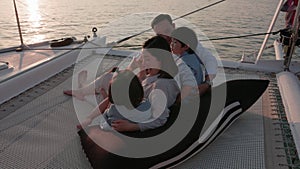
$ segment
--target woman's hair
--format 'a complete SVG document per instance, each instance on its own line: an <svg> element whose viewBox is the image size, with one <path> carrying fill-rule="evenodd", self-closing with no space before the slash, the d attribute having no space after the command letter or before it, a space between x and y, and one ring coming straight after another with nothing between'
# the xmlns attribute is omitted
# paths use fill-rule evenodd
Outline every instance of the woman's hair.
<svg viewBox="0 0 300 169"><path fill-rule="evenodd" d="M159 79L160 78L173 78L178 72L178 68L173 58L170 47L169 43L162 37L160 36L154 36L146 41L143 45L143 49L145 49L154 57L159 61L161 62L161 66Z"/></svg>
<svg viewBox="0 0 300 169"><path fill-rule="evenodd" d="M144 97L144 93L143 88L138 78L132 71L128 70L120 70L113 78L109 87L108 95L109 99L110 102L117 105L121 105L125 106L129 109L131 109L135 108L140 104Z"/></svg>
<svg viewBox="0 0 300 169"><path fill-rule="evenodd" d="M190 54L194 53L194 52L196 49L198 42L197 36L195 32L191 29L187 27L179 27L172 31L171 36L173 38L177 40L181 43L182 46L187 46L188 44L190 48L186 51Z"/></svg>

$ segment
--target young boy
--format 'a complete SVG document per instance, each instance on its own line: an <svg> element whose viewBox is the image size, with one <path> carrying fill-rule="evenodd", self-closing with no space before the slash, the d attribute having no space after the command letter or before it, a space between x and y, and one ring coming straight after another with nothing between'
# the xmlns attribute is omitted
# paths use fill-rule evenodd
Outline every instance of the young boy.
<svg viewBox="0 0 300 169"><path fill-rule="evenodd" d="M197 37L194 31L186 27L182 27L175 29L171 34L172 39L171 43L171 47L172 53L176 55L181 59L189 66L192 71L194 75L198 85L199 85L203 82L203 78L202 63L195 53L195 50L198 42Z"/></svg>

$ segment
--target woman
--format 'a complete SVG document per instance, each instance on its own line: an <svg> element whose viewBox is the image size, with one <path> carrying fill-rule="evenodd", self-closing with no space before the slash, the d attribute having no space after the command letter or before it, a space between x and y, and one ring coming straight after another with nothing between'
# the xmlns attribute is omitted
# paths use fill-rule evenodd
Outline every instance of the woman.
<svg viewBox="0 0 300 169"><path fill-rule="evenodd" d="M168 108L175 103L177 97L180 91L175 80L172 78L178 73L178 69L174 61L172 56L170 47L167 41L163 37L159 36L155 36L148 40L144 43L142 51L141 58L133 60L133 62L129 65L129 69L134 69L138 67L142 70L140 71L146 73L140 77L145 77L145 79L141 79L145 94L145 97L150 100L151 106L152 118L149 122L145 123L132 123L126 120L117 120L112 123L113 128L118 131L138 131L136 130L144 131L149 129L153 129L161 126L165 124L169 116L170 111ZM143 61L139 62L139 59ZM158 92L160 91L164 93Z"/></svg>
<svg viewBox="0 0 300 169"><path fill-rule="evenodd" d="M144 96L151 104L151 118L145 122L133 122L128 120L120 119L112 121L111 125L114 130L109 132L101 130L99 126L95 126L89 127L86 131L80 130L78 133L80 137L82 147L88 158L94 168L147 168L153 164L166 158L163 156L152 156L166 151L182 139L177 137L179 135L184 137L191 128L183 129L181 125L175 125L171 122L178 122L175 116L181 114L175 110L171 114L169 108L175 103L180 91L176 81L172 78L178 73L178 69L172 56L169 44L163 37L155 36L144 43L142 50L140 59L136 59L129 65L129 69L134 70L138 67L144 74L141 79L144 92ZM186 123L187 118L178 118L181 124ZM191 118L197 117L188 111ZM182 149L186 148L184 142L184 146L176 147ZM135 165L137 160L140 165ZM192 123L185 126L192 126ZM159 140L161 144L156 144ZM113 89L110 93L114 93ZM178 107L174 106L176 110Z"/></svg>
<svg viewBox="0 0 300 169"><path fill-rule="evenodd" d="M145 42L142 49L141 58L133 60L133 62L129 65L128 69L134 70L139 67L141 72L143 72L142 79L141 78L145 98L148 99L151 104L151 111L152 117L146 122L133 123L127 120L121 119L112 121L111 125L114 130L121 131L143 131L156 128L163 126L166 122L169 116L169 107L175 103L176 99L180 92L176 82L173 78L178 72L178 69L174 61L172 56L170 47L167 41L163 38L159 36L155 36ZM95 117L97 117L98 110L95 110L87 119L82 125L84 127L90 124ZM97 137L97 132L101 132L99 127L95 129L91 130L93 136ZM99 106L100 111L101 110L101 106Z"/></svg>

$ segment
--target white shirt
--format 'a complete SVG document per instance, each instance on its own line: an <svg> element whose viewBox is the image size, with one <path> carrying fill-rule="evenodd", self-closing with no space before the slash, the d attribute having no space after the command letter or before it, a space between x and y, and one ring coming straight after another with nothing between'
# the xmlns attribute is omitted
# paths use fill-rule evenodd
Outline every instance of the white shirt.
<svg viewBox="0 0 300 169"><path fill-rule="evenodd" d="M203 63L208 74L211 75L216 75L218 70L218 65L217 60L208 49L204 48L201 44L202 43L198 43L196 50L196 53L200 59Z"/></svg>

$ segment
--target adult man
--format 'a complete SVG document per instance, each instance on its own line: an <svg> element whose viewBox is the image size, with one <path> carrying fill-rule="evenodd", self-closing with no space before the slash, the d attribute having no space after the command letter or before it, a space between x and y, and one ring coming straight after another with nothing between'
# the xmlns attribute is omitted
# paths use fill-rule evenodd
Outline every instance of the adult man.
<svg viewBox="0 0 300 169"><path fill-rule="evenodd" d="M195 52L202 62L205 68L207 73L205 77L205 83L202 84L198 86L200 94L201 95L207 91L211 86L211 81L215 78L217 71L218 66L216 58L212 55L210 51L203 47L200 42L198 44ZM160 14L154 18L151 23L151 26L154 32L158 35L163 36L170 44L171 42L171 34L172 32L175 28L175 23L173 23L171 16L167 14Z"/></svg>

